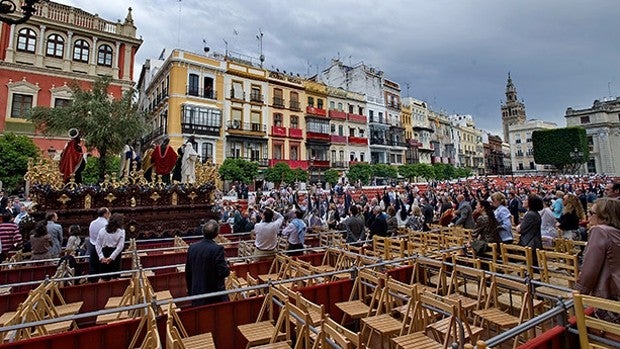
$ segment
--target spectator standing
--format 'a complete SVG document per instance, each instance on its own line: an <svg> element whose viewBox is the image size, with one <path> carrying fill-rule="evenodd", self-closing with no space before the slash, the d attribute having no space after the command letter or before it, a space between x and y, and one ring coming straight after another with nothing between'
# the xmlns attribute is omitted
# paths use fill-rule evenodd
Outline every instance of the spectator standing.
<svg viewBox="0 0 620 349"><path fill-rule="evenodd" d="M543 202L541 198L531 194L524 203L525 208L528 210L524 216L522 222L516 228L517 232L520 233L519 245L533 248L532 249L533 259L534 265L538 266L537 255L537 250L542 248L541 223L542 223L539 211L543 210Z"/></svg>
<svg viewBox="0 0 620 349"><path fill-rule="evenodd" d="M186 283L188 291L188 295L192 296L202 294L221 291L225 290L225 278L229 276L230 272L228 265L225 258L224 247L218 244L213 240L219 233L219 224L214 220L210 220L198 228L203 234L204 239L189 246L185 270ZM193 300L192 305L197 306L227 301L228 298L227 294L215 297L210 297Z"/></svg>
<svg viewBox="0 0 620 349"><path fill-rule="evenodd" d="M516 196L514 192L510 192L509 196L509 200L508 207L511 214L513 218L513 221L515 226L519 225L519 221L520 219L519 215L522 210L523 203L522 203L521 199L517 196Z"/></svg>
<svg viewBox="0 0 620 349"><path fill-rule="evenodd" d="M52 241L52 237L48 232L46 226L47 222L41 221L36 224L29 237L31 246L31 251L32 255L31 260L43 260L51 258Z"/></svg>
<svg viewBox="0 0 620 349"><path fill-rule="evenodd" d="M554 216L550 208L551 202L546 198L543 202L543 209L539 213L541 217L541 233L544 245L553 246L553 239L558 237L558 234L556 225L557 221Z"/></svg>
<svg viewBox="0 0 620 349"><path fill-rule="evenodd" d="M95 246L97 239L99 231L106 226L111 215L110 210L106 207L102 207L97 210L98 217L90 223L89 228L89 236L88 240L85 244L89 258L89 275L95 275L100 273L100 267L99 258ZM97 282L98 277L93 277L89 278L89 282Z"/></svg>
<svg viewBox="0 0 620 349"><path fill-rule="evenodd" d="M277 237L283 222L284 218L280 213L276 212L269 208L266 208L263 213L261 222L256 224L254 228L255 236L255 251L254 256L258 258L267 257L275 255L278 241Z"/></svg>
<svg viewBox="0 0 620 349"><path fill-rule="evenodd" d="M555 194L556 198L551 207L555 218L558 219L561 217L563 210L564 206L563 199L564 195L565 195L563 191L557 190Z"/></svg>
<svg viewBox="0 0 620 349"><path fill-rule="evenodd" d="M282 235L287 237L288 245L288 251L292 251L295 250L295 252L288 252L289 255L298 255L303 254L303 251L298 251L304 249L305 235L307 228L306 224L303 220L303 212L300 210L295 210L295 216L287 226L282 230Z"/></svg>
<svg viewBox="0 0 620 349"><path fill-rule="evenodd" d="M19 214L18 212L14 220L15 225L16 224L19 225L22 220L27 217L28 217L28 214L26 206L22 203L20 203L19 206Z"/></svg>
<svg viewBox="0 0 620 349"><path fill-rule="evenodd" d="M80 256L84 254L84 250L83 245L81 234L81 229L79 225L70 225L68 233L69 233L69 237L67 241L66 250L66 255Z"/></svg>
<svg viewBox="0 0 620 349"><path fill-rule="evenodd" d="M499 235L502 243L512 243L514 239L512 232L511 215L506 205L507 204L505 195L500 192L496 192L491 195L492 204L495 208L494 214L499 225Z"/></svg>
<svg viewBox="0 0 620 349"><path fill-rule="evenodd" d="M48 232L52 238L52 248L50 252L51 254L51 258L58 258L62 249L63 235L63 230L60 224L57 223L58 217L57 212L50 212L46 214L47 228Z"/></svg>
<svg viewBox="0 0 620 349"><path fill-rule="evenodd" d="M589 232L588 243L585 249L581 270L575 287L579 292L616 301L620 300L620 201L613 198L602 198L595 201L589 212L589 222L591 227ZM615 322L619 322L618 315L607 314L602 314L606 317L612 316Z"/></svg>
<svg viewBox="0 0 620 349"><path fill-rule="evenodd" d="M455 225L462 226L467 229L471 229L475 228L475 223L473 218L473 214L471 205L465 199L464 195L461 194L457 196L458 207L458 211L455 213L459 216L455 222Z"/></svg>
<svg viewBox="0 0 620 349"><path fill-rule="evenodd" d="M373 218L372 222L369 227L370 235L369 237L372 238L372 236L377 235L387 237L388 226L385 215L382 211L381 206L375 206L372 211L374 219Z"/></svg>
<svg viewBox="0 0 620 349"><path fill-rule="evenodd" d="M576 196L572 194L566 194L563 201L564 203L562 214L559 219L557 225L561 232L563 239L580 240L579 225L580 221L585 218L585 214Z"/></svg>
<svg viewBox="0 0 620 349"><path fill-rule="evenodd" d="M0 246L1 244L0 262L3 261L7 258L10 251L15 251L21 249L22 245L22 237L20 233L19 228L16 224L12 222L13 217L9 210L2 213L2 223L0 223Z"/></svg>
<svg viewBox="0 0 620 349"><path fill-rule="evenodd" d="M346 229L346 243L356 243L360 242L364 232L365 228L364 219L362 215L360 214L358 206L352 204L350 208L349 207L350 216L345 219L342 223L343 228Z"/></svg>
<svg viewBox="0 0 620 349"><path fill-rule="evenodd" d="M500 227L495 215L493 206L487 200L483 200L477 202L477 211L480 213L476 221L476 227L472 235L473 240L472 241L471 246L478 256L485 253L490 250L489 244L495 243L499 246L501 239L498 232Z"/></svg>
<svg viewBox="0 0 620 349"><path fill-rule="evenodd" d="M121 255L125 242L124 217L121 213L116 213L111 215L107 225L99 231L95 245L95 247L100 264L100 272L103 273L119 272L121 268ZM103 276L102 279L107 281L113 278L118 278L118 274L112 275Z"/></svg>

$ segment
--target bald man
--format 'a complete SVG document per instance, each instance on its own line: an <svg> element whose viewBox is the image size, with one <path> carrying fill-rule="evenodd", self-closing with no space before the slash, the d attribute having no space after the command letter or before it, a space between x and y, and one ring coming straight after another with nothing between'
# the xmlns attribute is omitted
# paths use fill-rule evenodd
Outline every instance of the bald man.
<svg viewBox="0 0 620 349"><path fill-rule="evenodd" d="M457 213L458 217L455 223L458 226L462 226L467 229L471 229L475 228L475 223L473 217L473 211L470 203L466 201L464 195L461 194L457 196L458 209Z"/></svg>

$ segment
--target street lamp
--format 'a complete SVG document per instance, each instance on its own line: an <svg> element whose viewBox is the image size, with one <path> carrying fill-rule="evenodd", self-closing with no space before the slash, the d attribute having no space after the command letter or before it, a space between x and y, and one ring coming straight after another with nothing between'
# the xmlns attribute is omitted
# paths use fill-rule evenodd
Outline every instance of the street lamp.
<svg viewBox="0 0 620 349"><path fill-rule="evenodd" d="M584 153L581 151L576 147L574 147L573 151L570 152L569 155L572 161L573 173L574 174L575 174L580 171L579 170L582 164Z"/></svg>
<svg viewBox="0 0 620 349"><path fill-rule="evenodd" d="M0 0L0 21L10 24L18 24L23 23L29 20L32 15L37 11L34 5L42 1L49 1L47 0L28 0L20 1L22 4L19 9L16 0ZM14 14L21 14L22 17L16 18L12 18L6 16Z"/></svg>

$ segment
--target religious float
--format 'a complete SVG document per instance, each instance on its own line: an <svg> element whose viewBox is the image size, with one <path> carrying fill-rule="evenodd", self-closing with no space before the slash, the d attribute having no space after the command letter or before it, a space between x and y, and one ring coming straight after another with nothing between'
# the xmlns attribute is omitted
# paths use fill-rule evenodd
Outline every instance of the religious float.
<svg viewBox="0 0 620 349"><path fill-rule="evenodd" d="M62 173L58 170L58 164L50 158L42 157L38 161L30 160L25 178L29 186L29 194L33 203L31 216L36 220L44 219L46 212L53 211L57 212L60 222L67 227L76 224L86 228L95 217L98 207L108 207L114 212L123 213L125 217L125 226L128 238L147 238L180 236L192 233L201 220L218 217L213 210L214 196L219 179L217 166L210 164L196 164L196 183L165 183L160 176L154 176L151 182L145 178L142 170L138 170L135 162L130 172L120 180L116 180L116 175L106 175L105 180L97 185L86 185L77 183L72 175L65 184Z"/></svg>

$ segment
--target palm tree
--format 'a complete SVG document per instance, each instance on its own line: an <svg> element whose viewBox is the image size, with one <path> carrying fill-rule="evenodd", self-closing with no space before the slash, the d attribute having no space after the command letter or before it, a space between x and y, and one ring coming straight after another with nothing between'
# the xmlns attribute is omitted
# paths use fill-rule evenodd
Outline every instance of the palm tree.
<svg viewBox="0 0 620 349"><path fill-rule="evenodd" d="M129 140L137 140L144 135L146 128L146 114L138 110L138 105L134 102L135 90L131 89L123 93L121 99L114 99L109 96L108 89L112 78L108 76L98 78L93 82L92 89L88 90L84 89L75 81L72 85L73 100L70 106L63 108L35 107L28 117L43 134L65 134L71 128L77 128L88 149L91 150L96 149L100 156L98 172L99 180L103 182L106 167L109 157L118 155Z"/></svg>

